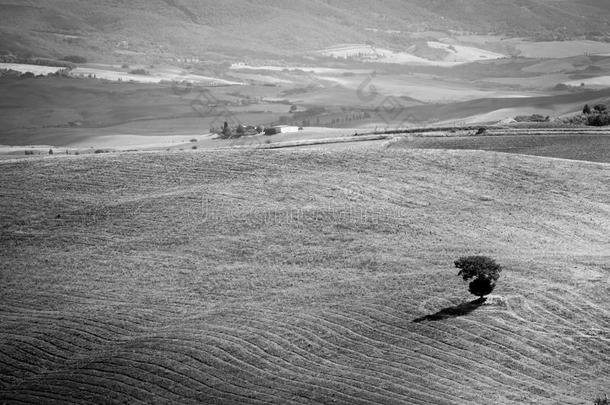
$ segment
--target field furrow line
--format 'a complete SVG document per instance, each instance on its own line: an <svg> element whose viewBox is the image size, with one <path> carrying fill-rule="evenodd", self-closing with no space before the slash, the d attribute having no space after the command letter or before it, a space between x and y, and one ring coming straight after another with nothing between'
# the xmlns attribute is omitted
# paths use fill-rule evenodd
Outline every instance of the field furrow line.
<svg viewBox="0 0 610 405"><path fill-rule="evenodd" d="M62 376L54 374L52 380L45 380L45 387L50 389L68 391L77 401L85 395L85 399L97 404L104 402L107 403L111 399L122 403L127 401L119 401L121 396L129 397L129 403L145 403L137 398L121 391L106 389L101 385L88 381L82 379L86 376L79 374L70 373L66 376ZM76 395L83 390L83 386L88 388L80 395ZM18 392L14 387L13 390Z"/></svg>
<svg viewBox="0 0 610 405"><path fill-rule="evenodd" d="M414 360L420 357L424 357L430 362L436 363L448 372L458 374L455 380L459 381L463 375L468 375L478 369L483 368L482 372L477 373L477 378L481 379L483 377L494 381L490 385L511 387L509 388L513 390L517 389L531 395L531 392L527 391L520 387L520 381L503 371L498 369L496 363L489 364L482 359L478 361L473 360L473 353L458 346L445 343L450 348L450 352L443 352L440 348L435 346L438 342L432 341L432 344L425 343L421 340L416 340L420 345L431 351L431 353L426 353L422 351L414 351L415 357L411 356ZM399 337L404 341L406 336L383 332L385 336L394 339ZM405 330L413 338L417 337L422 338L426 337L418 334L410 330ZM333 327L346 329L350 332L355 332L335 322ZM355 335L368 340L369 339L356 332ZM372 340L378 344L380 340ZM460 372L452 371L459 368ZM444 358L451 358L451 361Z"/></svg>
<svg viewBox="0 0 610 405"><path fill-rule="evenodd" d="M243 350L243 345L250 347L258 353L251 353L261 358L267 358L271 356L277 366L280 367L280 371L289 371L294 374L313 381L311 385L318 386L322 386L328 383L335 385L341 385L352 389L357 388L353 383L359 384L362 387L370 387L368 392L376 396L380 396L375 392L380 391L385 392L385 397L379 398L387 400L390 397L399 397L403 401L405 398L412 399L412 397L405 395L363 382L363 380L356 377L366 377L370 379L375 379L379 383L383 383L383 380L369 374L363 373L359 375L353 370L351 374L355 374L355 377L348 378L345 374L341 375L334 374L329 372L327 367L322 366L322 364L310 362L315 367L309 368L297 365L284 360L282 355L271 355L260 347L245 340L234 336L228 333L223 333L227 339L235 339L238 346ZM321 378L313 378L313 372L319 373L325 369L327 370L322 373L335 379L332 380ZM287 350L288 354L294 354L294 351ZM270 339L264 341L270 344ZM266 361L274 364L270 359ZM276 364L278 362L284 363L282 365ZM324 358L319 357L321 361ZM360 401L364 398L360 397Z"/></svg>
<svg viewBox="0 0 610 405"><path fill-rule="evenodd" d="M513 358L529 358L530 354L522 352L518 349L523 346L524 340L534 342L522 335L517 334L512 330L515 328L510 328L506 322L503 327L493 325L496 319L484 320L465 319L461 321L475 325L477 328L468 328L474 330L496 332L487 336L482 336L459 328L455 325L447 325L446 327L451 329L451 334L464 334L472 337L476 340L483 340L487 341L495 346L500 346L505 348L507 353L511 353ZM493 339L498 337L506 338L507 340L516 343L512 345L499 342ZM548 366L542 360L532 359L537 362L539 366ZM429 326L440 330L445 325L431 325ZM540 353L543 359L549 357ZM540 345L537 341L535 345ZM556 349L555 354L559 353ZM480 327L484 324L484 328ZM470 340L468 337L464 339ZM504 352L502 349L500 352Z"/></svg>
<svg viewBox="0 0 610 405"><path fill-rule="evenodd" d="M161 322L155 326L145 326L145 323L139 323L134 320L122 320L129 323L129 325L119 324L117 319L108 318L104 320L100 320L93 318L87 318L80 316L71 316L63 321L73 324L80 325L87 327L88 333L101 338L99 339L104 339L103 334L107 333L114 336L130 336L135 333L143 333L161 325ZM72 326L72 330L82 331L82 329L78 329ZM95 330L95 334L90 330Z"/></svg>
<svg viewBox="0 0 610 405"><path fill-rule="evenodd" d="M459 350L463 352L463 351L461 347L457 347L454 345L450 343L441 340L437 342L449 345L451 347L450 351L457 351ZM569 354L575 353L574 352L573 347L570 347L566 346ZM397 319L400 323L402 320L397 318L392 314L387 314ZM453 332L451 331L445 331L451 336L453 336ZM567 377L568 382L569 380L574 377L572 375L568 376ZM434 328L439 328L444 325L438 324ZM580 373L582 374L584 371L581 370ZM591 361L595 360L592 357ZM447 328L451 328L448 325ZM540 344L544 345L544 342ZM442 330L444 329L439 329Z"/></svg>
<svg viewBox="0 0 610 405"><path fill-rule="evenodd" d="M525 361L529 361L529 357L515 354L515 350L507 346L495 342L489 338L484 336L479 336L454 326L454 331L471 336L477 341L483 341L487 344L478 343L488 349L492 346L492 349L487 351L489 358L496 364L501 366L505 373L509 374L523 383L527 383L530 387L534 387L538 391L542 390L547 395L551 392L558 394L566 399L577 400L577 398L558 390L556 384L552 381L562 380L569 385L574 383L572 376L566 376L552 367L536 368L525 363ZM459 336L459 338L469 342L469 339L465 337ZM475 324L475 327L480 327L480 323L470 322ZM502 351L503 346L508 353Z"/></svg>
<svg viewBox="0 0 610 405"><path fill-rule="evenodd" d="M8 404L8 405L12 404L16 404L37 405L40 403L36 402L31 402L14 398L10 398L9 402L3 402L3 404ZM2 391L0 391L0 400L4 401L2 395Z"/></svg>
<svg viewBox="0 0 610 405"><path fill-rule="evenodd" d="M207 377L213 377L217 379L227 386L231 387L246 388L235 383L224 380L213 374L217 370L225 370L229 368L235 367L235 362L227 351L220 348L216 345L211 346L199 340L195 340L191 341L185 340L185 343L181 343L175 340L170 340L175 354L179 354L188 358L198 363L199 367L203 367L211 370ZM240 368L239 371L242 374L246 373L251 376L250 381L255 381L258 377L260 380L260 373L245 370ZM193 351L196 347L200 348L203 343L208 345L208 350L197 349L195 354L188 351ZM213 351L223 352L219 355L212 354ZM146 342L141 342L140 347L146 347ZM204 359L200 358L204 353L209 356ZM158 338L162 343L167 341L163 338ZM288 385L295 382L287 381ZM222 358L228 356L229 360ZM185 351L178 351L179 348ZM226 391L226 393L231 393L231 391ZM238 395L236 392L231 394ZM196 370L199 369L192 367ZM186 343L192 343L191 345Z"/></svg>
<svg viewBox="0 0 610 405"><path fill-rule="evenodd" d="M530 353L524 353L520 352L517 348L522 347L523 340L519 341L511 340L515 342L515 344L508 347L510 350L518 352L524 358L530 359L530 358L538 363L542 366L549 367L549 365L537 359L532 358ZM449 332L443 329L440 324L430 323L428 326L435 329L447 334L453 338L455 329L456 330L460 328L454 328ZM527 339L520 335L515 334L509 329L501 329L502 333L496 334L499 336L503 336L512 335L516 336L520 339ZM484 322L485 329L492 331L499 331L500 329L491 325L490 322ZM448 324L446 327L451 328Z"/></svg>
<svg viewBox="0 0 610 405"><path fill-rule="evenodd" d="M545 364L538 359L526 353L522 353L517 350L518 345L510 346L496 341L490 337L478 335L467 332L460 328L454 327L453 332L457 337L459 333L464 333L472 337L476 340L482 340L488 343L483 345L488 349L492 346L499 359L505 359L502 361L497 361L505 368L516 370L529 380L534 380L533 384L544 387L548 385L548 376L552 376L556 380L560 380L568 384L575 384L574 376L566 373L562 370L559 370L551 364ZM475 326L472 330L478 330L482 324L476 322L467 320L466 323L471 323ZM516 367L509 367L506 362L510 363L515 362ZM467 337L462 339L470 341ZM435 326L430 327L435 328Z"/></svg>
<svg viewBox="0 0 610 405"><path fill-rule="evenodd" d="M48 335L44 334L44 337L40 337L33 335L24 335L11 333L7 335L11 338L11 343L18 344L22 342L28 341L29 345L34 345L36 342L36 347L38 347L41 351L49 353L66 361L74 352L61 347L53 343ZM54 352L64 353L66 355L54 354ZM55 349L54 351L49 350L49 347ZM44 345L48 348L43 349ZM0 340L0 346L2 343Z"/></svg>
<svg viewBox="0 0 610 405"><path fill-rule="evenodd" d="M515 297L512 301L507 303L508 310L512 313L514 317L520 319L525 323L532 324L547 324L548 320L543 316L539 315L532 307L529 301L522 297ZM530 318L526 317L529 316Z"/></svg>
<svg viewBox="0 0 610 405"><path fill-rule="evenodd" d="M300 326L291 326L292 331L287 331L287 333L294 333L296 339L301 339L306 338L315 345L317 344L324 347L331 347L336 350L335 354L346 353L350 354L343 354L349 363L353 363L356 359L360 358L359 363L362 369L371 371L373 366L375 366L375 361L380 359L364 354L365 350L357 351L348 347L362 346L373 352L384 345L375 345L358 338L350 338L346 337L345 333L337 332L330 333L335 336L336 342L332 342L321 337L318 333ZM415 366L415 364L420 364L425 370L425 363L417 361L422 352L411 351L408 349L403 349L396 346L390 345L395 353L403 355L412 364L407 364L407 362L399 362L394 355L392 360L384 359L384 364L377 367L384 369L385 371L375 370L382 375L390 376L401 381L407 380L412 383L420 385L425 389L430 387L431 382L422 375L422 369ZM443 376L437 373L436 375L444 380L445 385L437 384L446 389L448 385L457 385L458 376L454 379L449 376ZM388 367L399 375L393 376L388 374ZM429 358L442 363L446 363L439 359L431 357ZM444 371L454 374L448 368ZM417 380L423 380L423 382L418 384Z"/></svg>
<svg viewBox="0 0 610 405"><path fill-rule="evenodd" d="M2 347L0 347L0 354L3 358L9 360L2 360L3 363L15 369L25 373L33 373L41 367L34 364L28 363L18 360L14 357L5 353L2 349L5 349Z"/></svg>
<svg viewBox="0 0 610 405"><path fill-rule="evenodd" d="M43 364L50 364L54 365L63 362L67 359L65 356L56 355L51 353L48 353L30 343L26 342L18 342L22 345L17 346L13 344L2 349L8 350L14 353L20 352L26 355L26 358L31 359L35 359L38 363L28 363L39 367ZM27 364L24 359L21 363ZM16 360L15 356L12 358Z"/></svg>
<svg viewBox="0 0 610 405"><path fill-rule="evenodd" d="M473 343L478 346L485 346L486 360L491 360L496 367L501 366L502 372L508 375L523 383L527 382L531 387L535 387L539 390L542 387L549 387L548 389L552 391L545 379L537 375L537 370L533 367L527 366L521 362L526 357L517 353L511 348L502 344L498 344L487 337L480 335L476 335L454 325L447 325L452 329L451 333L453 338L461 340L465 343ZM475 321L469 321L477 327L474 329L480 329L482 324ZM511 354L505 354L499 347L504 347ZM428 325L429 328L440 330L433 325ZM473 350L473 353L477 353L482 352L482 350ZM462 336L460 334L469 336L470 338ZM486 341L488 344L481 343ZM485 360L481 357L481 361Z"/></svg>
<svg viewBox="0 0 610 405"><path fill-rule="evenodd" d="M266 402L270 400L281 400L282 398L265 392L262 388L271 388L249 382L252 386L239 385L236 383L231 383L218 377L212 375L216 370L208 367L210 374L203 373L201 369L192 366L188 364L178 362L177 360L160 357L158 353L152 354L141 352L147 360L154 358L162 362L170 362L178 368L183 369L189 368L195 375L207 375L208 378L213 378L225 385L239 388L266 398L268 399L256 399L255 402ZM156 367L164 369L169 374L176 374L196 383L196 384L218 392L224 395L230 394L234 396L238 395L251 401L255 399L251 397L251 394L247 396L218 388L218 386L212 386L201 380L201 378L196 378L190 375L180 373L173 369L162 364L149 362L148 365L152 365ZM187 389L197 394L201 393L195 388L179 383ZM179 353L181 356L190 357L180 352L172 352L173 355Z"/></svg>
<svg viewBox="0 0 610 405"><path fill-rule="evenodd" d="M507 324L495 319L486 324L487 328L496 332L500 335L508 335L513 336L512 340L516 342L515 347L521 347L517 344L521 338L527 345L535 350L545 361L539 361L546 366L552 368L557 366L557 364L553 365L553 360L560 356L574 362L578 359L573 358L574 350L574 345L569 345L563 339L560 341L554 340L552 349L548 344L548 340L544 340L539 336L539 340L535 340L531 337L525 335L526 331L519 329L525 334L517 334L513 329L506 327ZM590 375L591 372L573 367L569 363L564 360L561 364L561 368L569 378L574 378L574 373L577 373ZM566 348L561 352L558 347L560 345ZM585 357L586 353L579 352L580 357ZM593 360L593 357L588 357L589 360ZM571 373L567 373L567 370L571 370Z"/></svg>
<svg viewBox="0 0 610 405"><path fill-rule="evenodd" d="M292 373L294 380L279 374L273 374L268 368L264 368L251 363L246 359L238 356L246 350L241 347L230 346L232 350L225 348L224 344L228 343L225 339L209 335L205 335L211 342L207 343L208 347L207 353L219 360L226 362L229 364L234 363L246 368L251 376L255 379L265 377L271 380L283 381L284 386L294 386L300 389L308 389L311 385L301 382L300 377L303 376L296 373ZM328 388L318 387L323 389L328 393L343 395L340 391L333 390ZM266 360L264 362L266 366L273 364ZM314 402L320 402L315 399ZM283 391L283 389L278 390Z"/></svg>
<svg viewBox="0 0 610 405"><path fill-rule="evenodd" d="M357 357L345 357L349 360L350 366L344 365L328 358L323 357L315 352L305 350L286 338L284 338L263 328L265 325L268 329L268 324L261 323L261 329L257 329L246 326L241 328L251 330L251 334L255 335L264 329L266 335L265 343L273 343L277 349L287 353L289 357L298 356L301 362L311 365L313 370L323 367L328 375L338 378L342 378L357 384L362 384L362 380L358 378L365 376L369 379L374 379L380 383L386 381L380 377L374 376L369 373L360 372L357 370L370 371L374 371L366 366L371 366L371 363L364 359L358 361L358 369L354 368L354 361ZM289 327L281 325L274 325L274 328L280 329L284 332L284 336L289 336L293 334L299 337L293 341L302 341L305 335L298 335L298 331L293 327ZM404 378L404 375L400 376L389 374L386 372L375 371L375 373L386 377L399 378ZM413 370L413 377L419 379L420 370L408 365L404 365L408 368ZM342 370L344 373L337 374L332 371ZM426 381L427 384L420 386L428 388L429 381ZM315 362L306 356L317 358ZM312 340L308 340L310 345L315 342ZM453 383L453 380L446 380L447 383ZM412 380L409 380L412 384L418 384ZM406 371L401 368L400 371L404 373ZM249 323L253 323L252 319Z"/></svg>
<svg viewBox="0 0 610 405"><path fill-rule="evenodd" d="M337 339L335 343L331 343L327 340L321 339L317 340L316 332L309 335L302 329L299 334L295 334L295 340L301 340L305 339L315 345L329 346L337 350L329 354L336 356L336 359L329 362L342 365L339 361L346 362L341 366L346 368L348 373L353 373L355 379L359 377L378 380L382 384L390 382L398 392L406 391L403 395L412 396L411 392L425 396L424 403L430 403L430 397L436 398L434 402L446 401L450 403L458 397L473 402L448 375L436 374L437 379L443 380L443 382L428 379L424 368L416 367L413 363L414 358L407 356L401 359L396 356L392 356L391 360L386 357L370 356L365 354L367 349L360 350L347 348L343 343L348 343L352 346L362 346L369 349L372 353L376 351L382 351L388 354L391 348L377 347L353 340L347 339ZM408 381L408 388L404 385L405 381ZM357 369L351 370L354 368L353 364L357 365Z"/></svg>
<svg viewBox="0 0 610 405"><path fill-rule="evenodd" d="M95 404L100 402L100 400L108 400L108 393L104 396L98 396L97 399L92 398L92 395L88 395L90 391L88 389L86 392L82 390L82 384L72 387L68 384L60 383L58 384L54 381L49 381L45 380L43 385L39 379L36 384L30 384L30 386L25 386L11 387L11 391L16 394L26 392L36 392L42 394L59 396L63 399L59 401ZM71 380L67 380L67 382L71 382Z"/></svg>
<svg viewBox="0 0 610 405"><path fill-rule="evenodd" d="M57 331L36 331L36 333L27 337L43 342L43 344L54 346L62 353L67 353L71 357L76 353L89 353L100 346L100 344L82 345L82 341L75 341L71 335L65 331L55 332Z"/></svg>
<svg viewBox="0 0 610 405"><path fill-rule="evenodd" d="M520 339L526 339L530 342L532 342L532 346L536 346L536 349L542 352L547 351L549 356L555 356L558 354L566 354L554 348L549 347L543 343L533 339L516 333L514 329L524 332L528 332L531 328L531 323L519 317L512 311L503 311L505 312L494 313L493 317L490 317L486 324L486 327L501 331L501 332L515 336ZM395 319L399 323L403 322L402 318L398 317L392 313L394 311L386 312L384 309L381 313L385 314L385 316ZM515 328L511 328L505 325L513 325L517 322L521 322L528 329ZM568 353L573 351L573 347L565 345ZM439 328L443 326L443 324L435 324ZM512 318L509 320L504 320L504 317ZM373 310L371 307L371 313Z"/></svg>
<svg viewBox="0 0 610 405"><path fill-rule="evenodd" d="M149 333L155 327L142 327L138 329L130 329L125 326L116 326L109 322L92 320L94 319L76 317L77 321L72 317L61 317L61 330L53 330L57 321L56 317L43 319L45 328L45 333L61 333L72 337L76 337L90 343L92 342L98 344L101 342L108 343L114 343L131 338L135 334Z"/></svg>
<svg viewBox="0 0 610 405"><path fill-rule="evenodd" d="M353 330L348 327L350 321L357 323L357 320L335 313L332 315L343 317L347 319L346 325L330 321L326 317L325 321L328 321L331 325L331 327L340 328L344 329L355 336L374 342L379 342L379 340L374 338L364 336L360 333ZM379 331L376 329L364 324L369 330L373 336L375 334L382 335L381 338L387 338L389 342L402 341L406 341L405 335L392 332L388 330ZM430 339L426 336L408 329L399 327L400 330L409 334L413 338ZM440 351L440 348L437 348L420 340L417 342L427 348L433 351ZM406 351L411 350L407 347L399 346L393 343L391 344L395 349ZM436 359L441 362L456 365L441 359ZM374 322L379 323L385 323L382 321L374 318ZM422 352L412 352L420 355L425 354ZM445 342L441 343L456 348ZM459 358L462 360L467 360L465 359Z"/></svg>
<svg viewBox="0 0 610 405"><path fill-rule="evenodd" d="M92 377L92 380L98 379L121 384L128 389L139 393L142 398L152 397L150 390L150 383L130 373L130 370L139 368L129 364L124 371L122 364L118 364L108 360L103 362L97 361L94 363L90 363L84 368L79 369L80 374ZM155 395L167 401L172 401L176 399L157 392Z"/></svg>
<svg viewBox="0 0 610 405"><path fill-rule="evenodd" d="M575 323L569 320L562 316L558 315L554 312L546 308L543 303L538 303L538 302L530 306L531 309L537 313L544 314L544 318L546 321L544 324L549 326L551 329L555 329L559 328L564 329L570 329L576 331L582 330L583 326Z"/></svg>
<svg viewBox="0 0 610 405"><path fill-rule="evenodd" d="M524 323L530 325L530 327L538 327L541 333L548 333L548 329L557 329L558 325L550 320L548 316L544 315L545 314L551 315L552 318L557 318L555 315L551 314L545 309L528 301L521 301L520 310L511 305L511 311L514 317L521 320ZM574 324L570 328L559 326L561 328L574 330ZM579 330L578 326L575 330ZM559 317L560 321L563 318ZM544 311L544 314L540 313Z"/></svg>
<svg viewBox="0 0 610 405"><path fill-rule="evenodd" d="M578 319L582 322L592 324L596 327L610 328L610 312L608 312L603 308L586 301L581 297L576 296L572 298L577 302L584 304L580 306L573 305L570 300L566 299L566 295L558 296L553 291L549 291L541 298L554 307L561 307L563 313L567 313ZM599 318L595 312L601 312L603 317Z"/></svg>
<svg viewBox="0 0 610 405"><path fill-rule="evenodd" d="M517 316L513 316L513 320L509 321L501 318L497 318L492 319L495 327L505 330L509 333L515 334L518 336L535 335L527 339L538 344L540 348L552 352L559 353L563 355L567 355L573 351L573 346L569 340L572 336L580 336L582 333L582 328L575 329L570 327L564 327L553 324L538 325L529 322ZM519 329L524 335L519 335L507 328L510 326L517 326L526 327L528 329ZM552 349L544 345L550 335L555 338L555 344ZM589 330L593 329L598 330L603 330L596 328L590 328ZM584 351L583 355L588 355ZM591 352L595 357L595 352ZM584 350L589 348L581 348Z"/></svg>
<svg viewBox="0 0 610 405"><path fill-rule="evenodd" d="M85 342L90 344L94 346L101 344L101 343L112 344L116 343L117 341L111 338L102 337L85 329L82 329L78 327L71 326L67 328L59 330L59 331L51 329L52 330L47 329L43 330L45 334L46 333L51 334L61 333L65 333L72 339L79 340L79 344Z"/></svg>
<svg viewBox="0 0 610 405"><path fill-rule="evenodd" d="M144 384L137 384L138 389L152 393L154 387L154 395L162 397L172 401L179 401L185 398L193 398L197 393L196 389L182 383L177 377L181 377L185 380L195 381L198 385L202 383L191 377L177 371L168 368L157 362L152 361L155 357L147 355L144 360L139 360L132 357L121 357L113 356L111 360L107 360L100 364L111 367L113 374L117 368L124 371L122 375L129 375L132 379L141 381ZM136 377L132 374L128 374L127 369L131 372L141 371L143 375L149 376L151 380L145 380ZM189 391L190 395L185 392L181 393L177 392L178 385L185 391Z"/></svg>
<svg viewBox="0 0 610 405"><path fill-rule="evenodd" d="M76 402L68 398L58 395L44 391L33 390L31 389L24 392L20 392L12 395L3 400L4 393L0 392L0 400L5 401L12 401L15 399L19 401L34 405L45 404L56 404L60 405L71 404L77 405L83 402ZM96 404L90 403L94 405Z"/></svg>
<svg viewBox="0 0 610 405"><path fill-rule="evenodd" d="M63 389L67 388L65 384L51 385L52 383L61 381L72 382L78 386L85 384L93 387L100 392L101 398L107 398L109 393L114 393L118 392L117 387L104 389L105 383L116 384L127 389L120 390L120 393L129 397L131 402L148 403L129 392L134 391L143 393L150 398L149 389L135 385L127 383L116 378L114 371L108 371L85 367L76 369L64 369L57 371L50 371L41 376L33 376L24 380L15 387L11 387L14 391L21 387L38 383L45 387L56 390L59 388ZM127 374L122 374L130 379L136 379ZM79 378L84 380L89 378L88 382L77 380ZM95 384L93 381L99 381Z"/></svg>

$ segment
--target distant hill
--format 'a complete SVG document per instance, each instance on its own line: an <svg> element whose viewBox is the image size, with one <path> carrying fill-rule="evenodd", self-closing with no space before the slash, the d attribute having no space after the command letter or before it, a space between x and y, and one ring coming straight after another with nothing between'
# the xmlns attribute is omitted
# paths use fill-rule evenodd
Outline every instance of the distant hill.
<svg viewBox="0 0 610 405"><path fill-rule="evenodd" d="M457 0L449 2L442 0L298 0L287 2L276 0L227 0L220 2L209 0L121 0L99 3L91 1L63 0L0 0L0 52L36 56L61 57L77 53L91 60L118 60L197 56L206 57L247 56L266 57L292 55L341 43L361 43L370 42L380 45L403 45L409 40L403 33L432 30L453 30L476 33L495 33L504 35L533 37L544 39L590 36L603 37L609 32L610 6L602 0L509 0L505 1Z"/></svg>

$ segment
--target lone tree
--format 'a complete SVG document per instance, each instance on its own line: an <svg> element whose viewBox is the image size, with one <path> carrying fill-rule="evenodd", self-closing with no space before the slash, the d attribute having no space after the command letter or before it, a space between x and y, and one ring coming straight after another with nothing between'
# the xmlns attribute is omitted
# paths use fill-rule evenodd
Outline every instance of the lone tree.
<svg viewBox="0 0 610 405"><path fill-rule="evenodd" d="M228 124L225 120L224 125L222 130L222 134L224 138L229 138L233 136L232 131Z"/></svg>
<svg viewBox="0 0 610 405"><path fill-rule="evenodd" d="M469 285L469 290L473 295L478 296L481 301L485 295L490 294L493 290L502 270L501 266L496 263L493 259L485 256L469 256L462 257L454 262L455 266L460 269L458 276L461 276L466 281L473 279Z"/></svg>
<svg viewBox="0 0 610 405"><path fill-rule="evenodd" d="M245 131L245 127L241 124L239 124L236 129L236 132L238 136L240 136L244 135Z"/></svg>

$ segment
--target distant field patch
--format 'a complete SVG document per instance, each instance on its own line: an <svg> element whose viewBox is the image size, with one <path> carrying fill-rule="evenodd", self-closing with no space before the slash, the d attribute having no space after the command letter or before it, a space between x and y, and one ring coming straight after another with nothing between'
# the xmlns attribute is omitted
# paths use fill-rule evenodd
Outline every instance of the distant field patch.
<svg viewBox="0 0 610 405"><path fill-rule="evenodd" d="M342 59L347 59L351 58L365 62L388 63L411 65L444 66L454 66L456 63L452 61L434 61L414 55L408 52L385 49L363 44L349 44L345 45L339 45L319 51L318 53L324 56Z"/></svg>
<svg viewBox="0 0 610 405"><path fill-rule="evenodd" d="M0 70L4 69L17 71L21 73L26 73L30 72L36 75L46 75L51 73L55 73L66 68L53 66L33 65L28 64L6 63L0 63Z"/></svg>
<svg viewBox="0 0 610 405"><path fill-rule="evenodd" d="M505 55L498 53L484 50L479 48L468 46L448 44L432 41L428 42L428 46L433 48L442 49L450 54L444 60L450 62L471 62L485 60L501 59L506 57Z"/></svg>
<svg viewBox="0 0 610 405"><path fill-rule="evenodd" d="M576 80L565 82L566 85L575 86L580 86L583 82L587 86L606 87L610 87L610 76L600 76L598 77L590 78L586 79Z"/></svg>
<svg viewBox="0 0 610 405"><path fill-rule="evenodd" d="M121 71L91 67L79 67L71 70L71 75L75 76L92 77L99 79L103 79L111 81L118 81L142 83L160 83L164 81L172 81L187 82L213 86L218 85L240 85L243 83L216 78L190 74L182 74L179 72L170 71L166 72L162 71L157 72L153 71L148 74L138 74L128 73Z"/></svg>
<svg viewBox="0 0 610 405"><path fill-rule="evenodd" d="M582 40L574 41L559 41L537 42L520 42L515 45L520 52L520 56L531 58L564 58L588 54L605 54L610 53L610 43Z"/></svg>
<svg viewBox="0 0 610 405"><path fill-rule="evenodd" d="M597 162L610 163L610 134L601 135L593 134L589 135L527 135L487 136L413 138L398 142L398 146L419 149L459 149L482 150L540 156Z"/></svg>
<svg viewBox="0 0 610 405"><path fill-rule="evenodd" d="M230 70L256 70L278 72L284 71L288 72L301 71L309 73L321 74L340 75L347 73L370 73L370 70L356 69L328 68L328 67L300 66L288 66L266 65L251 65L243 63L236 63L231 65Z"/></svg>

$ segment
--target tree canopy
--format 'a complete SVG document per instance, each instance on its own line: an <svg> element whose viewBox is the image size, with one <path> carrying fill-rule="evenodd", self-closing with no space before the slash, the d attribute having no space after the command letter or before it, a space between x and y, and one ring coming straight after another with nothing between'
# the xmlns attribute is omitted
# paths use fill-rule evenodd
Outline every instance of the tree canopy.
<svg viewBox="0 0 610 405"><path fill-rule="evenodd" d="M469 291L476 296L483 297L491 293L495 287L497 281L503 268L492 259L486 256L467 256L460 258L454 262L455 266L460 269L458 276L462 276L464 281L472 280L469 285Z"/></svg>

